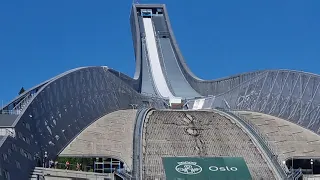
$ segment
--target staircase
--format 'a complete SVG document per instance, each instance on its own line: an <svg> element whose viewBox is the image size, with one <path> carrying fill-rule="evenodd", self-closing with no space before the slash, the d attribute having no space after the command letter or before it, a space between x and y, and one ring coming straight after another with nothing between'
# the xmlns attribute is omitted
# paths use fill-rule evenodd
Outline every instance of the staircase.
<svg viewBox="0 0 320 180"><path fill-rule="evenodd" d="M32 180L45 180L43 170L40 168L36 167L33 171L32 174L31 174L29 179Z"/></svg>
<svg viewBox="0 0 320 180"><path fill-rule="evenodd" d="M115 170L115 175L122 179L123 180L129 180L133 179L131 174L128 174L126 171L122 170L117 170L116 172Z"/></svg>

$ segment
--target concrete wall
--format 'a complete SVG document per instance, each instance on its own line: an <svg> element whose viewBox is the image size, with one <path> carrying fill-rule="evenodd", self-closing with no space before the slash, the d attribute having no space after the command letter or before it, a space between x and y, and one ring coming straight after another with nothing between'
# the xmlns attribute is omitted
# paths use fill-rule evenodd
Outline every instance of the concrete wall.
<svg viewBox="0 0 320 180"><path fill-rule="evenodd" d="M83 131L61 152L60 156L77 156L100 157L113 157L118 159L124 161L131 170L132 168L133 140L133 134L135 122L135 119L137 111L135 110L119 110L106 115L100 118L88 127Z"/></svg>

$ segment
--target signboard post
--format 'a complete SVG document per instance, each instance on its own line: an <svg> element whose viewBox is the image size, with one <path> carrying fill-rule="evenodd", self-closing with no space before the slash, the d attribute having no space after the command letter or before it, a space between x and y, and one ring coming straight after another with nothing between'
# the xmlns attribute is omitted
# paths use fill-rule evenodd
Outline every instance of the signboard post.
<svg viewBox="0 0 320 180"><path fill-rule="evenodd" d="M202 158L192 157L163 157L162 159L164 167L167 180L252 180L250 173L246 164L242 157L206 157Z"/></svg>

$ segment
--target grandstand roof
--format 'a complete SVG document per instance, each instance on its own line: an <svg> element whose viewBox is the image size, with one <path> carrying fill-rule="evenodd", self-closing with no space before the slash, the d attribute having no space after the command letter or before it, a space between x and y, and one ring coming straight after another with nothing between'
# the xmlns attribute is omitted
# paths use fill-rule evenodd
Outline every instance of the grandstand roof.
<svg viewBox="0 0 320 180"><path fill-rule="evenodd" d="M59 156L71 156L104 157L110 157L118 159L123 161L127 164L130 169L132 169L133 140L133 134L136 114L138 110L121 110L110 113L100 118L93 123L76 136L74 140L61 152Z"/></svg>
<svg viewBox="0 0 320 180"><path fill-rule="evenodd" d="M320 156L320 136L313 132L298 125L283 119L269 115L264 114L255 112L239 111L239 113L245 117L257 127L261 133L266 139L272 147L281 160L284 160L290 157L311 157Z"/></svg>

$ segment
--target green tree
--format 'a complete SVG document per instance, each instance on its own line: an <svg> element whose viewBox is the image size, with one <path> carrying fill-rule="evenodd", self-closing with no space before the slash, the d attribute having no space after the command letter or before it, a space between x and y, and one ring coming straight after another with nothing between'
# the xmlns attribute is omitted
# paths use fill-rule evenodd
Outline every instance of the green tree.
<svg viewBox="0 0 320 180"><path fill-rule="evenodd" d="M22 87L19 92L19 95L25 92L25 89Z"/></svg>

